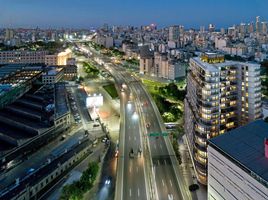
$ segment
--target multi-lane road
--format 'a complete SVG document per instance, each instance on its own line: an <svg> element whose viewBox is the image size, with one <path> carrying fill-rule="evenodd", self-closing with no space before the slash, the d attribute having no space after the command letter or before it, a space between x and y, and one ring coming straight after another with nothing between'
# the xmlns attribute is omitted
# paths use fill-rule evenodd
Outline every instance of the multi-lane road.
<svg viewBox="0 0 268 200"><path fill-rule="evenodd" d="M172 200L191 199L191 195L185 185L178 169L178 164L172 147L168 137L158 136L160 137L149 137L148 133L160 133L165 131L161 117L157 108L151 97L143 86L140 80L132 75L120 66L111 64L109 58L105 57L90 49L94 58L98 57L104 64L107 70L111 73L115 80L120 97L121 109L120 140L119 150L117 183L115 195L117 199L123 200L131 199L135 200L140 199ZM135 154L134 158L130 158L130 152L132 148ZM126 84L128 86L121 92L122 84ZM138 153L138 148L142 148L142 154Z"/></svg>
<svg viewBox="0 0 268 200"><path fill-rule="evenodd" d="M133 92L131 91L131 87L127 86L121 92L122 84L125 84L125 79L124 74L120 73L115 73L111 72L115 78L118 86L118 90L120 95L121 105L121 116L120 139L119 153L118 164L118 171L116 191L116 198L121 199L147 199L147 195L148 193L145 176L145 170L143 152L139 153L138 150L143 148L140 123L136 104L133 98ZM130 155L133 148L133 155Z"/></svg>

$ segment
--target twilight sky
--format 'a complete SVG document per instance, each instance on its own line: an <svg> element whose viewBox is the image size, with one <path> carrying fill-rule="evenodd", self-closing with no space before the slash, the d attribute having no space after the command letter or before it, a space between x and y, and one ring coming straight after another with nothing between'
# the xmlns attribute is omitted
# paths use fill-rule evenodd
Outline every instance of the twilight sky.
<svg viewBox="0 0 268 200"><path fill-rule="evenodd" d="M202 25L206 26L210 23L216 24L216 28L224 27L242 22L246 22L255 21L255 17L259 15L264 20L268 20L268 0L178 0L0 0L0 27L30 27L59 28L63 27L84 28L88 28L92 26L99 26L105 23L116 25L133 25L137 26L154 23L161 27L176 24L181 24L188 28L193 27L198 28Z"/></svg>

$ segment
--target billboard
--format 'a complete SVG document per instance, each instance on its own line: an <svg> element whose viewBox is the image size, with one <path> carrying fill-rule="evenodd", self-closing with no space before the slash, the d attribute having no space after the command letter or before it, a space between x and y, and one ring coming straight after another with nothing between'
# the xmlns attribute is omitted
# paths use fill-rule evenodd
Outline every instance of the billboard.
<svg viewBox="0 0 268 200"><path fill-rule="evenodd" d="M86 100L86 104L87 108L90 108L99 107L103 105L103 96L100 94L96 95L98 94L94 94L92 95L88 95L87 99Z"/></svg>

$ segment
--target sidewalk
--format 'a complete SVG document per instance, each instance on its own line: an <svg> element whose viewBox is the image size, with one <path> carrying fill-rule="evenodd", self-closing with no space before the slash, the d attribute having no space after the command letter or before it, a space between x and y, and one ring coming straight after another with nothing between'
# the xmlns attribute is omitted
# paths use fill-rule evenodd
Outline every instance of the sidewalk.
<svg viewBox="0 0 268 200"><path fill-rule="evenodd" d="M185 182L188 186L192 184L197 184L199 185L199 189L194 192L192 192L192 198L195 200L207 200L207 190L206 186L199 184L195 176L195 172L194 172L188 149L188 148L185 141L186 140L185 135L179 140L179 149L182 161L182 163L180 166L182 173L182 174L184 177Z"/></svg>
<svg viewBox="0 0 268 200"><path fill-rule="evenodd" d="M60 198L63 187L68 184L71 184L75 181L79 180L82 175L83 171L84 171L87 169L88 163L94 161L98 161L100 155L103 155L104 147L104 145L100 143L93 151L94 151L93 154L90 155L72 170L69 174L68 178L61 182L57 185L56 186L53 191L46 199L49 200L57 200ZM97 182L95 183L93 188L97 186ZM99 171L99 175L100 173L102 171ZM89 197L88 199L90 199Z"/></svg>

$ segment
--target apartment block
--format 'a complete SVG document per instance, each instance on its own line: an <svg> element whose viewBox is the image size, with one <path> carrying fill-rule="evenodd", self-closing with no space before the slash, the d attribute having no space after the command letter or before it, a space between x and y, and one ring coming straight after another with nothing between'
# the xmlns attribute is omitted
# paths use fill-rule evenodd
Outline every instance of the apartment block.
<svg viewBox="0 0 268 200"><path fill-rule="evenodd" d="M0 51L0 64L4 65L5 64L36 64L57 65L66 65L69 58L71 58L71 51L68 49L62 52L53 54L49 54L48 51L21 51L23 50L15 51Z"/></svg>
<svg viewBox="0 0 268 200"><path fill-rule="evenodd" d="M41 64L45 62L45 56L49 53L46 51L0 51L0 64Z"/></svg>
<svg viewBox="0 0 268 200"><path fill-rule="evenodd" d="M261 102L261 92L260 69L260 65L251 63L246 63L230 61L226 61L222 55L211 53L205 53L199 57L191 58L187 80L187 94L185 100L185 129L187 140L198 181L203 184L207 185L207 140L262 117Z"/></svg>

